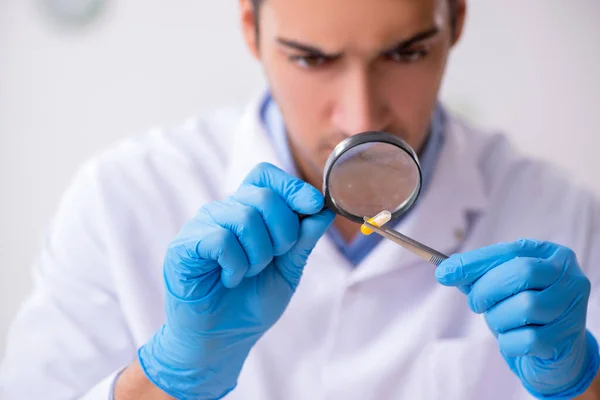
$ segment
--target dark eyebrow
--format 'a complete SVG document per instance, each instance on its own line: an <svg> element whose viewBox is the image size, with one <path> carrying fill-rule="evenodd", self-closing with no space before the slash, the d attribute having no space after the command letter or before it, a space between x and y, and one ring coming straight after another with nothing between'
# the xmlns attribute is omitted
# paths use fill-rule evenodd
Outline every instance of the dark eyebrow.
<svg viewBox="0 0 600 400"><path fill-rule="evenodd" d="M305 44L292 40L281 38L276 38L277 42L280 44L290 48L321 57L328 58L336 58L340 57L343 53L333 54L329 54L313 46Z"/></svg>
<svg viewBox="0 0 600 400"><path fill-rule="evenodd" d="M344 53L329 54L314 46L298 42L294 40L279 37L275 40L280 44L293 49L321 57L328 58L336 58L341 57ZM427 30L420 32L409 38L397 44L390 49L383 53L406 49L416 43L430 38L438 34L440 30L436 26Z"/></svg>
<svg viewBox="0 0 600 400"><path fill-rule="evenodd" d="M383 53L401 50L408 48L416 43L423 41L437 35L441 30L437 27L433 27L429 29L416 34L410 38L403 41L397 44L388 50Z"/></svg>

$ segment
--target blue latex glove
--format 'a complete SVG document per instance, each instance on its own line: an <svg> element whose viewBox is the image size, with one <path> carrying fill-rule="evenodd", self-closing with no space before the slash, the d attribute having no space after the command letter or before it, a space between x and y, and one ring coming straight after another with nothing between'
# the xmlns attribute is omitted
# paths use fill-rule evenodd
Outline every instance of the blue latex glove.
<svg viewBox="0 0 600 400"><path fill-rule="evenodd" d="M575 254L571 250L551 243L528 240L522 240L512 243L505 243L451 256L436 269L436 277L441 284L457 287L468 296L469 307L476 313L484 314L488 325L497 338L501 352L512 371L517 375L526 389L534 396L540 398L571 398L584 392L596 376L600 357L596 340L586 329L587 304L590 292L590 283L579 267Z"/></svg>
<svg viewBox="0 0 600 400"><path fill-rule="evenodd" d="M299 283L306 261L313 248L333 221L334 215L331 211L323 210L324 198L315 188L289 175L269 164L260 164L251 172L242 185L232 197L205 205L190 222L186 224L168 249L164 263L164 274L166 289L166 323L139 352L138 357L143 370L151 381L165 392L178 399L219 399L234 389L243 364L251 348L282 315ZM298 213L309 216L300 221Z"/></svg>

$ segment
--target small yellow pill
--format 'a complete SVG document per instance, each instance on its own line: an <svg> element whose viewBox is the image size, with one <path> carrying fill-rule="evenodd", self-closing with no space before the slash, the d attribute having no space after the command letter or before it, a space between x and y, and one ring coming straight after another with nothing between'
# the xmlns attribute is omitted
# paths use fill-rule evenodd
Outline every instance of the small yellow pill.
<svg viewBox="0 0 600 400"><path fill-rule="evenodd" d="M390 212L385 210L378 214L374 217L370 218L367 222L373 226L380 227L390 221L392 216ZM364 235L369 235L374 232L364 223L361 227L361 233Z"/></svg>
<svg viewBox="0 0 600 400"><path fill-rule="evenodd" d="M369 235L373 233L373 231L368 227L364 224L362 225L361 226L361 233L364 235ZM374 217L370 219L367 222L375 226L380 227L375 223L375 219Z"/></svg>

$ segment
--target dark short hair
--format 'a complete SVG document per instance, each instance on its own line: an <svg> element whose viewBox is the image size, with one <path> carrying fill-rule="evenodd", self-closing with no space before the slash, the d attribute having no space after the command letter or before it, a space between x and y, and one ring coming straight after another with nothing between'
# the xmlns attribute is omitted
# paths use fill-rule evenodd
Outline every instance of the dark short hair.
<svg viewBox="0 0 600 400"><path fill-rule="evenodd" d="M452 17L451 23L451 27L453 32L453 35L456 28L456 20L457 4L458 0L449 0L450 4L450 10ZM258 17L260 6L263 2L265 0L252 0L253 6L255 11L256 25L257 35L258 33Z"/></svg>

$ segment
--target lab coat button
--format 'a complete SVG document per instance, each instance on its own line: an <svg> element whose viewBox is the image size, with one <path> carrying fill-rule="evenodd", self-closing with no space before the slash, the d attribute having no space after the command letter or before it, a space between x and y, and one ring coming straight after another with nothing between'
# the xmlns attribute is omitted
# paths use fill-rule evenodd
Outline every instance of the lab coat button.
<svg viewBox="0 0 600 400"><path fill-rule="evenodd" d="M461 228L454 230L454 236L456 240L460 241L464 240L465 237L465 233L464 229L459 229Z"/></svg>

